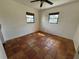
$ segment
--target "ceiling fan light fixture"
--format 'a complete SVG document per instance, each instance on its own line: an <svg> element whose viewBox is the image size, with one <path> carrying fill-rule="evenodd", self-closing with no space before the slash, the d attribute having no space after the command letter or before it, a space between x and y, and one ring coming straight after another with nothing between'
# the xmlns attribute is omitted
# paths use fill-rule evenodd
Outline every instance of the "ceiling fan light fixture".
<svg viewBox="0 0 79 59"><path fill-rule="evenodd" d="M31 4L33 2L37 2L40 1L41 2L40 7L42 7L44 2L45 2L51 5L53 4L51 1L47 0L34 0L32 1L31 0Z"/></svg>

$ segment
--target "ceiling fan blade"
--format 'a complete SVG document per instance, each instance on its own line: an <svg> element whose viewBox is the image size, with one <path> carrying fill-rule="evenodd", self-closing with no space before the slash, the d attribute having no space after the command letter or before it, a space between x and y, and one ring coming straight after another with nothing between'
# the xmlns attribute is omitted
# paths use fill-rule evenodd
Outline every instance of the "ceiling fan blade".
<svg viewBox="0 0 79 59"><path fill-rule="evenodd" d="M43 2L42 0L40 7L44 6L43 5Z"/></svg>
<svg viewBox="0 0 79 59"><path fill-rule="evenodd" d="M35 1L31 1L31 3L34 2L41 1L39 0L33 0Z"/></svg>
<svg viewBox="0 0 79 59"><path fill-rule="evenodd" d="M51 6L53 3L47 0L45 2L49 3Z"/></svg>

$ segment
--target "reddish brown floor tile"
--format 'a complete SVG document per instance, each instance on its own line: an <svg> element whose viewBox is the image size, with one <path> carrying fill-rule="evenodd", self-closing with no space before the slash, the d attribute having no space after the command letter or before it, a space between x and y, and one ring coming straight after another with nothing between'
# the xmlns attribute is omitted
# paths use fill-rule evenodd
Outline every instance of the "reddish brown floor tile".
<svg viewBox="0 0 79 59"><path fill-rule="evenodd" d="M27 35L17 38L10 40L5 43L4 42L4 47L7 55L8 57L8 59L73 59L75 52L73 41L65 38L54 35L52 35L47 33L41 32L40 31L38 32L32 33L28 35Z"/></svg>

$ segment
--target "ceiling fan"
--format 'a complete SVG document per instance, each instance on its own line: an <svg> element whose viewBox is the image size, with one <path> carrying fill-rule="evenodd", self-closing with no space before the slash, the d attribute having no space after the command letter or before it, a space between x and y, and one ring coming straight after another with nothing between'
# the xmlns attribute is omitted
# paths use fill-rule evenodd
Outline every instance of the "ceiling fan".
<svg viewBox="0 0 79 59"><path fill-rule="evenodd" d="M40 7L42 7L44 2L45 2L51 5L53 4L51 1L47 0L33 0L35 1L31 1L32 4L32 2L36 2L40 1L41 2Z"/></svg>

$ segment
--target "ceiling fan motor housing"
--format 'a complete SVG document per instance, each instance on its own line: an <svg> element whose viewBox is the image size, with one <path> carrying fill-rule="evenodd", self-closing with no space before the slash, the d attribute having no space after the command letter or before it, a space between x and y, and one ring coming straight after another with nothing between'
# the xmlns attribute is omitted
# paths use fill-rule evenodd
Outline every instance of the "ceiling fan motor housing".
<svg viewBox="0 0 79 59"><path fill-rule="evenodd" d="M53 4L51 1L47 0L35 0L30 2L35 2L40 1L41 3L40 7L42 7L44 2L45 2L51 5Z"/></svg>

